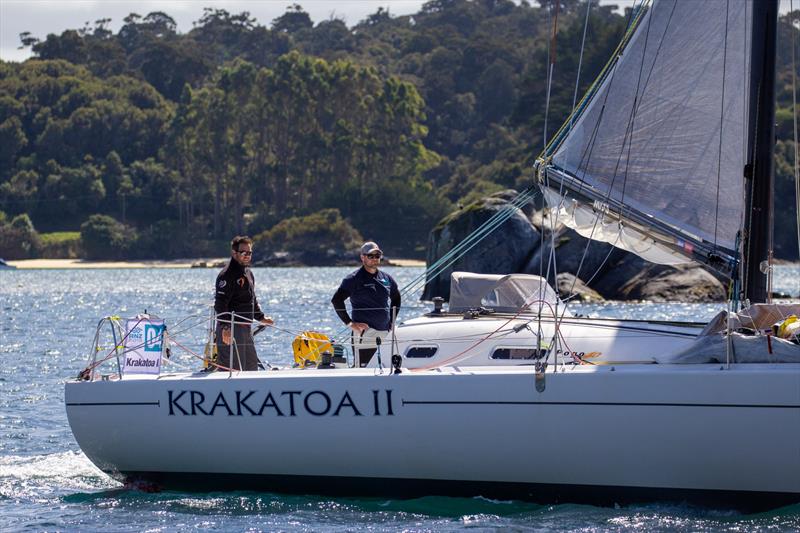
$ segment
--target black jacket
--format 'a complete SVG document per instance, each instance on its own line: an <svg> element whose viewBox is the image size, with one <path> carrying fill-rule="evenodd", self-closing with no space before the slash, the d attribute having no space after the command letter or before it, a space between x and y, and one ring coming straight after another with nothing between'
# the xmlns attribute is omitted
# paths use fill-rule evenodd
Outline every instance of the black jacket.
<svg viewBox="0 0 800 533"><path fill-rule="evenodd" d="M255 320L260 320L264 318L264 314L259 306L255 292L255 287L253 275L250 269L241 265L232 258L228 265L218 274L215 285L215 311L218 316L218 320L223 322L231 320L230 311L243 317Z"/></svg>

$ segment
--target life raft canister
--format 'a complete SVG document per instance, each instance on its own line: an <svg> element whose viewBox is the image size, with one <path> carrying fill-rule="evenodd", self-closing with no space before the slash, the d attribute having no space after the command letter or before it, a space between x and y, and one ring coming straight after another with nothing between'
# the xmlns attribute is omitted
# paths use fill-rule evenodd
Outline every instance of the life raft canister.
<svg viewBox="0 0 800 533"><path fill-rule="evenodd" d="M302 367L313 366L318 366L322 359L322 353L333 353L333 347L329 337L322 333L311 331L304 331L293 340L292 345L295 365Z"/></svg>

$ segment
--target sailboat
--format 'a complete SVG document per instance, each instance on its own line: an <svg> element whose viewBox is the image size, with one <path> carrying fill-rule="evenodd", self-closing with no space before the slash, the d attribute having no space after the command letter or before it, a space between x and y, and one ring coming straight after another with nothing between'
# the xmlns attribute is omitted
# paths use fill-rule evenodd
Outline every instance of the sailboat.
<svg viewBox="0 0 800 533"><path fill-rule="evenodd" d="M733 278L732 298L741 302L708 324L598 319L573 316L542 277L516 274L500 276L453 273L449 306L399 324L370 368L284 368L255 372L132 373L100 374L93 369L65 385L66 412L76 440L89 459L111 476L179 489L250 488L345 495L421 496L431 494L471 495L540 501L614 503L667 499L755 509L800 502L800 346L763 333L793 309L767 303L767 272L771 183L776 0L738 2L657 0L639 12L620 50L537 164L536 175L558 221L593 239L606 241L660 263L701 262ZM365 450L344 455L330 452L335 449Z"/></svg>

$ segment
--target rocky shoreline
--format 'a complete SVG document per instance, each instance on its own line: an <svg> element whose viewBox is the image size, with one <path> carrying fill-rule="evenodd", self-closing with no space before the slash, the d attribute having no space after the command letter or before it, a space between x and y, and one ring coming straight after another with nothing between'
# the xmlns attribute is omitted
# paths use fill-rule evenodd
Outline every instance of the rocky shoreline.
<svg viewBox="0 0 800 533"><path fill-rule="evenodd" d="M450 275L454 270L489 274L559 272L555 279L550 274L550 281L558 290L561 296L586 301L619 300L645 300L657 302L680 302L695 303L724 301L726 297L725 285L718 277L698 265L665 266L648 263L634 254L615 248L608 244L590 241L563 225L558 225L553 232L545 210L529 204L518 210L494 232L426 285L422 300L429 300L436 296L449 297ZM434 263L495 214L506 207L517 194L515 190L507 190L492 195L448 215L431 233L428 245L428 265ZM551 243L555 244L555 254L551 257Z"/></svg>

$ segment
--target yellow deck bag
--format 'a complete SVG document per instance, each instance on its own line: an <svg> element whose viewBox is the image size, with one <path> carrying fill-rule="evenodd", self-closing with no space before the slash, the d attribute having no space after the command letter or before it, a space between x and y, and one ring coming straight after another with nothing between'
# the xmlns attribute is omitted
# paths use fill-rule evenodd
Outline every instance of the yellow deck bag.
<svg viewBox="0 0 800 533"><path fill-rule="evenodd" d="M311 331L304 331L292 341L292 346L295 364L301 367L316 366L320 363L322 354L326 352L331 353L334 351L329 337L322 333Z"/></svg>

